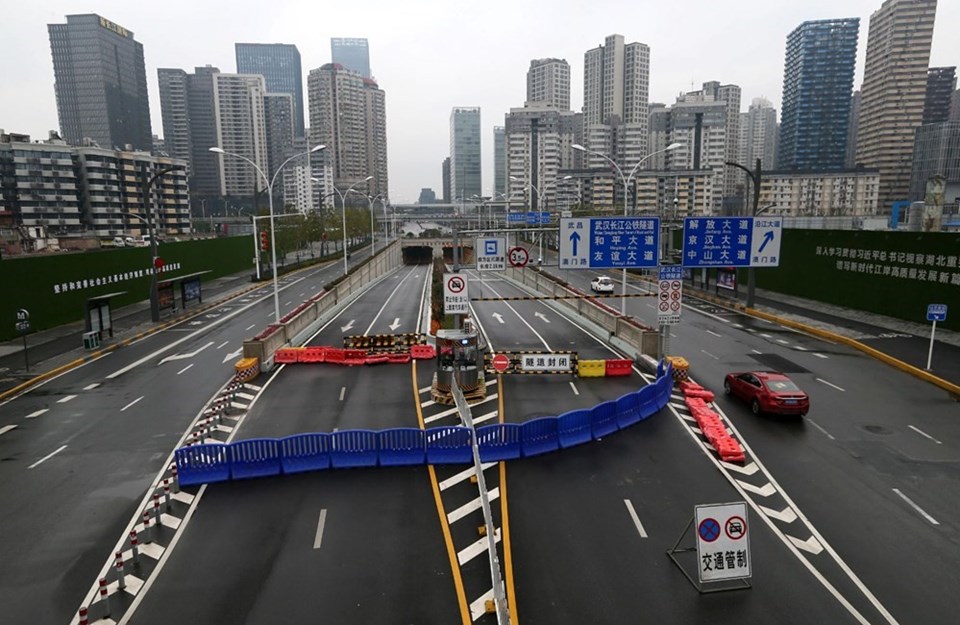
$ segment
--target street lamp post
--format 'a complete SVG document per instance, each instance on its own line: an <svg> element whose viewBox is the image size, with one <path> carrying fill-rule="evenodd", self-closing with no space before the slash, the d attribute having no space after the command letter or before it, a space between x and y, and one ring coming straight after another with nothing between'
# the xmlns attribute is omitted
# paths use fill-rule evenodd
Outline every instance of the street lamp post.
<svg viewBox="0 0 960 625"><path fill-rule="evenodd" d="M378 194L377 196L371 196L368 194L362 194L368 199L371 225L371 238L372 246L371 257L375 256L376 250L374 228L374 213L373 206L377 199L382 199L382 194ZM353 191L360 193L357 189ZM384 212L386 210L384 204Z"/></svg>
<svg viewBox="0 0 960 625"><path fill-rule="evenodd" d="M268 178L261 168L253 161L244 156L226 151L219 147L212 147L208 150L221 155L232 156L240 159L252 165L266 183L269 196L269 222L271 234L271 245L272 279L273 283L276 324L280 324L279 288L278 284L275 234L273 196L273 186L277 177L285 165L295 159L325 149L326 145L316 145L307 152L296 154L286 159L276 170L272 178ZM255 240L257 235L254 233Z"/></svg>
<svg viewBox="0 0 960 625"><path fill-rule="evenodd" d="M155 323L160 320L157 271L156 262L158 257L157 250L157 238L153 221L153 204L150 191L154 183L163 175L177 169L171 166L163 168L148 179L144 178L142 189L144 211L146 215L145 219L133 213L123 213L142 219L146 223L151 240L152 272L150 299L151 320Z"/></svg>
<svg viewBox="0 0 960 625"><path fill-rule="evenodd" d="M624 188L624 217L628 216L629 208L629 186L635 174L641 165L650 158L655 155L682 147L683 144L677 143L672 143L664 149L651 153L640 159L631 171L628 176L624 176L623 172L616 162L609 157L601 153L590 150L579 144L573 144L573 149L598 156L606 160L613 166L620 177ZM621 281L621 315L626 315L626 282L627 270L623 267Z"/></svg>
<svg viewBox="0 0 960 625"><path fill-rule="evenodd" d="M344 275L348 274L347 251L346 224L345 203L345 197L357 185L365 183L373 178L373 175L366 177L363 181L355 183L348 188L345 193L341 193L334 184L334 190L341 199L342 219L343 251Z"/></svg>
<svg viewBox="0 0 960 625"><path fill-rule="evenodd" d="M761 167L762 161L758 158L755 165L755 171L751 171L746 167L738 163L732 162L725 162L725 165L737 168L743 170L750 179L753 185L753 197L752 210L747 210L748 213L755 217L760 213L759 204L761 177ZM753 308L755 301L755 270L752 266L747 269L748 279L747 302L746 304L747 308Z"/></svg>
<svg viewBox="0 0 960 625"><path fill-rule="evenodd" d="M550 186L556 183L559 180L555 179L544 186L542 191L530 182L527 186L537 193L538 201L537 206L538 212L543 212L543 198ZM538 264L542 264L543 254L543 233L541 232L539 239L539 249ZM561 181L568 180L572 178L571 174L558 179ZM510 176L510 180L520 182L522 182L517 176Z"/></svg>

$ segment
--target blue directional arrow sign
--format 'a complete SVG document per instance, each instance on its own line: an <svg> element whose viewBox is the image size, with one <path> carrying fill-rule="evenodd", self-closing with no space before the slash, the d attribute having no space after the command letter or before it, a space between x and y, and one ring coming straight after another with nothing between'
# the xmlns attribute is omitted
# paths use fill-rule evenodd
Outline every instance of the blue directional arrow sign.
<svg viewBox="0 0 960 625"><path fill-rule="evenodd" d="M567 269L656 267L658 263L659 245L659 218L619 217L615 218L564 218L560 220L560 269Z"/></svg>
<svg viewBox="0 0 960 625"><path fill-rule="evenodd" d="M782 236L782 219L778 217L691 217L684 220L683 253L682 265L686 267L773 267L779 265Z"/></svg>
<svg viewBox="0 0 960 625"><path fill-rule="evenodd" d="M929 304L927 308L927 321L937 321L942 322L946 320L948 308L946 304Z"/></svg>

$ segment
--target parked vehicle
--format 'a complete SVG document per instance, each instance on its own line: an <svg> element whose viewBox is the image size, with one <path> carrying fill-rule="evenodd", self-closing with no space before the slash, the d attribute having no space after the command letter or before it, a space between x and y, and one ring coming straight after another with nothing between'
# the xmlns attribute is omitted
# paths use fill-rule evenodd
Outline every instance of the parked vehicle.
<svg viewBox="0 0 960 625"><path fill-rule="evenodd" d="M751 371L727 374L724 383L724 393L737 397L749 404L753 413L758 415L763 413L801 416L806 415L810 407L809 396L802 390L784 373L770 371Z"/></svg>
<svg viewBox="0 0 960 625"><path fill-rule="evenodd" d="M611 278L604 276L600 276L591 281L591 290L596 293L613 293L615 290L615 284Z"/></svg>

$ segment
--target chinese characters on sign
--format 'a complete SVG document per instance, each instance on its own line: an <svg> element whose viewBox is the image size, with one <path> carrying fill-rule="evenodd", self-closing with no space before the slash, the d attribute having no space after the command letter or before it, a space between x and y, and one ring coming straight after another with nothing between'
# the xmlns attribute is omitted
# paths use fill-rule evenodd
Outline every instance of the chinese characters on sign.
<svg viewBox="0 0 960 625"><path fill-rule="evenodd" d="M689 267L772 267L779 266L782 235L782 218L742 217L691 217L684 220L683 250L683 265Z"/></svg>
<svg viewBox="0 0 960 625"><path fill-rule="evenodd" d="M570 354L548 354L523 354L521 357L521 370L524 372L566 372L571 371L571 364L572 360Z"/></svg>
<svg viewBox="0 0 960 625"><path fill-rule="evenodd" d="M478 271L501 271L505 269L506 257L505 258L506 246L506 242L504 238L485 238L481 237L476 240L475 252L476 256L476 265Z"/></svg>
<svg viewBox="0 0 960 625"><path fill-rule="evenodd" d="M816 246L815 254L819 256L835 259L835 270L846 271L870 275L960 286L960 255L940 255L911 252L856 248L823 246Z"/></svg>
<svg viewBox="0 0 960 625"><path fill-rule="evenodd" d="M449 273L444 275L444 310L445 314L469 314L469 302L466 278L459 274Z"/></svg>
<svg viewBox="0 0 960 625"><path fill-rule="evenodd" d="M697 536L698 574L701 582L708 582L747 578L751 577L751 564L746 503L737 503L702 505L695 508L695 525Z"/></svg>
<svg viewBox="0 0 960 625"><path fill-rule="evenodd" d="M118 283L123 281L142 278L151 276L156 270L159 276L160 272L153 267L144 269L129 271L92 278L78 279L60 283L53 284L52 288L55 294L59 294ZM180 263L171 263L163 266L163 271L167 272L179 270L181 267Z"/></svg>
<svg viewBox="0 0 960 625"><path fill-rule="evenodd" d="M659 267L658 316L658 325L673 325L679 323L682 309L682 288L683 270L682 266L663 266Z"/></svg>
<svg viewBox="0 0 960 625"><path fill-rule="evenodd" d="M567 269L656 267L659 259L659 218L624 217L620 218L566 218L560 220L560 268Z"/></svg>

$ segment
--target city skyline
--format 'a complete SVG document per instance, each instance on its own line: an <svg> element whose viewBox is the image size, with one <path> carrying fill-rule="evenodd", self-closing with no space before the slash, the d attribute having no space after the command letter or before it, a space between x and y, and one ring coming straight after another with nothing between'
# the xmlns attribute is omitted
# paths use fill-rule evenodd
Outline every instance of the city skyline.
<svg viewBox="0 0 960 625"><path fill-rule="evenodd" d="M539 15L537 32L499 20L506 10L535 14L542 2L522 7L496 3L471 8L425 7L425 18L414 21L410 9L378 4L362 27L351 26L346 11L334 11L319 27L292 4L275 3L267 20L249 20L246 5L195 6L173 1L161 11L145 10L116 2L97 2L92 6L69 2L49 2L40 7L19 7L3 25L2 52L21 61L8 70L8 87L21 97L6 99L0 107L0 128L41 138L58 126L47 24L62 22L66 15L95 12L136 33L144 48L153 134L162 135L156 68L211 65L228 70L234 67L234 43L243 42L295 44L301 51L304 74L330 61L329 38L343 36L366 38L369 42L370 64L379 85L390 94L387 111L391 198L399 202L415 200L422 187L442 188L438 163L448 152L448 115L453 106L480 105L482 113L484 194L491 193L493 182L492 126L502 124L503 115L523 101L530 60L538 58L565 58L571 65L571 105L574 112L582 109L583 55L614 32L650 46L650 102L672 103L676 95L714 78L742 86L743 103L765 96L779 111L783 73L783 43L788 33L803 21L858 16L864 29L881 0L850 1L840 6L822 1L775 7L744 0L728 15L717 16L708 10L688 12L691 29L703 33L722 31L725 37L690 37L694 41L724 40L723 46L709 52L691 48L670 37L668 28L622 27L622 23L669 23L670 15L649 7L616 7L617 19L597 20L590 16L606 14L571 4L554 5L556 17ZM960 7L943 2L938 8L930 66L960 65L960 43L949 36L949 25L960 20ZM459 36L443 29L458 23L488 32L483 44L470 50L458 44ZM860 44L853 87L862 85L864 46ZM213 32L203 27L214 18L219 26ZM434 95L427 100L421 95L432 90Z"/></svg>

